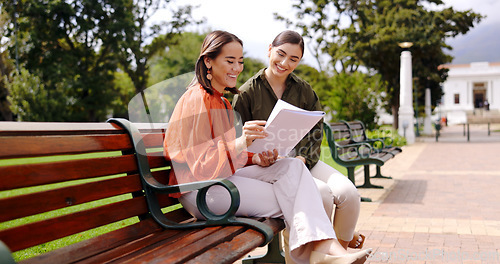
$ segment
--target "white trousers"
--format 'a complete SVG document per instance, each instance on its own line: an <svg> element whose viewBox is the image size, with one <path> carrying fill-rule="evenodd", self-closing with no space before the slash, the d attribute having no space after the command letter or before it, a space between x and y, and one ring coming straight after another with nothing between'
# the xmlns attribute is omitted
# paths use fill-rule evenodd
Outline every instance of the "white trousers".
<svg viewBox="0 0 500 264"><path fill-rule="evenodd" d="M332 167L321 161L319 161L310 171L320 192L325 210L329 218L332 222L337 238L346 241L352 241L360 210L360 195L355 186L347 177ZM292 264L296 263L291 258L288 248L289 234L287 229L282 232L286 264Z"/></svg>
<svg viewBox="0 0 500 264"><path fill-rule="evenodd" d="M359 193L354 184L344 175L332 167L321 161L319 161L310 171L315 180L322 197L323 203L326 211L330 218L333 216L333 225L338 239L346 241L352 241L360 210L360 204L361 198Z"/></svg>
<svg viewBox="0 0 500 264"><path fill-rule="evenodd" d="M240 194L240 206L236 214L237 216L254 217L264 217L283 218L289 233L289 246L293 260L298 263L308 263L312 247L310 242L328 239L337 239L329 218L323 206L322 199L311 173L299 159L292 158L280 159L270 167L250 166L240 169L232 176L227 178L237 186ZM222 214L229 208L230 200L228 192L222 186L213 186L207 193L207 203L210 210L217 214ZM180 201L185 209L197 218L203 219L196 206L196 192L191 192L181 196Z"/></svg>

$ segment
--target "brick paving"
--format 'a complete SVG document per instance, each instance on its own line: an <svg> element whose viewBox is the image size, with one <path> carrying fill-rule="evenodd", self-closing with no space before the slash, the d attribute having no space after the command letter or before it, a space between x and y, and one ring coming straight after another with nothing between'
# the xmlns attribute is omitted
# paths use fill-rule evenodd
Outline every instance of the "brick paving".
<svg viewBox="0 0 500 264"><path fill-rule="evenodd" d="M437 143L434 137L419 137L416 143L403 148L403 152L382 166L382 174L394 179L371 179L372 183L384 186L384 189L359 189L360 195L374 199L371 203L363 202L357 230L366 235L365 248L373 248L373 254L366 263L376 264L381 263L500 263L500 126L491 126L491 135L487 136L487 125L471 125L470 143L463 134L463 126L445 126ZM356 176L356 184L363 184L362 171L357 171ZM250 255L262 254L263 249L258 249Z"/></svg>

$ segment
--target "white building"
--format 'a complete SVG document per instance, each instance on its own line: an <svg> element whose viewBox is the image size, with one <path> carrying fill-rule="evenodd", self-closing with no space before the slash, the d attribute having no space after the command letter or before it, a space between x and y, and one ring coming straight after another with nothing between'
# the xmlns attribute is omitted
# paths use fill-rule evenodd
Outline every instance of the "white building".
<svg viewBox="0 0 500 264"><path fill-rule="evenodd" d="M442 66L449 69L447 80L443 84L443 95L440 107L436 108L435 114L439 114L443 117L446 116L449 124L465 123L467 119L467 115L473 115L500 114L500 63L477 62L469 64L444 65Z"/></svg>

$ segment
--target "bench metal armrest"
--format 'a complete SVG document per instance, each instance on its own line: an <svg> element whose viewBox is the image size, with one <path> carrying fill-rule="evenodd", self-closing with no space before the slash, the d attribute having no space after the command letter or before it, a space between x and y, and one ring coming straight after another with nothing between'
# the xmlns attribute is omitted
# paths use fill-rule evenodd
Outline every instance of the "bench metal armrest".
<svg viewBox="0 0 500 264"><path fill-rule="evenodd" d="M6 245L1 241L0 242L0 263L5 264L14 264L16 263L12 256L12 254Z"/></svg>
<svg viewBox="0 0 500 264"><path fill-rule="evenodd" d="M150 213L154 220L164 228L189 228L224 225L245 225L260 231L264 236L264 240L263 247L273 239L274 233L269 226L261 222L252 219L235 217L235 214L239 207L240 203L240 196L236 186L227 179L221 179L173 185L165 185L157 181L152 175L149 164L144 143L141 135L139 131L130 121L120 118L113 118L108 121L119 125L127 131L132 141L144 191ZM170 194L191 191L199 190L197 196L197 206L200 212L206 219L206 221L198 221L190 223L177 223L166 218L165 214L161 211L161 207L157 198L156 193ZM207 204L206 195L209 189L214 185L219 185L225 188L229 192L231 199L231 204L228 210L222 215L218 215L210 211Z"/></svg>

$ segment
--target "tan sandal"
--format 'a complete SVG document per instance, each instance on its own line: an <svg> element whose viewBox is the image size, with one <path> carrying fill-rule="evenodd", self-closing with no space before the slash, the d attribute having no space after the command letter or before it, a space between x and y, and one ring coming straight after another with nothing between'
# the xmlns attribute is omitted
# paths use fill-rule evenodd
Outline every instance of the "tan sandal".
<svg viewBox="0 0 500 264"><path fill-rule="evenodd" d="M362 248L365 241L365 236L359 233L360 232L355 232L353 238L349 243L348 246L349 248L360 249Z"/></svg>

